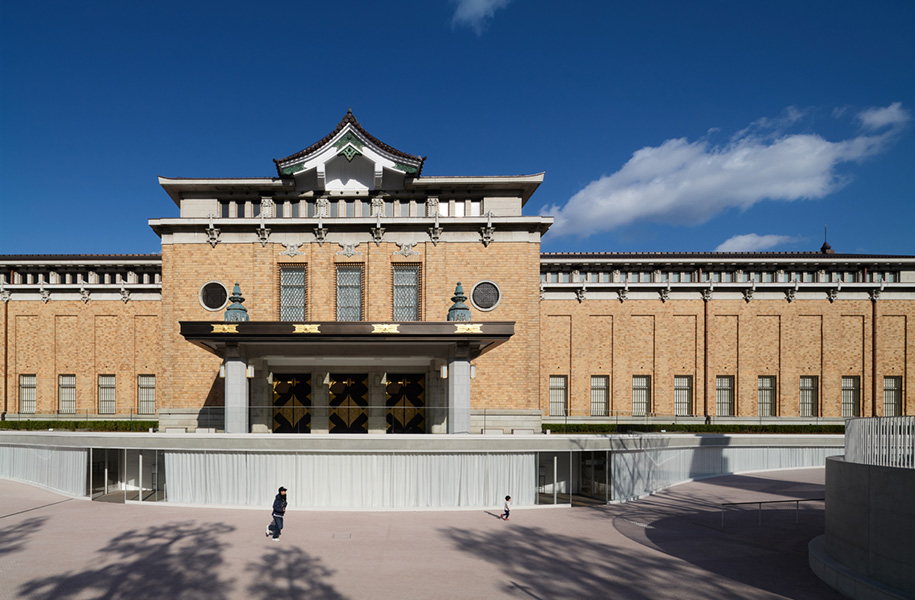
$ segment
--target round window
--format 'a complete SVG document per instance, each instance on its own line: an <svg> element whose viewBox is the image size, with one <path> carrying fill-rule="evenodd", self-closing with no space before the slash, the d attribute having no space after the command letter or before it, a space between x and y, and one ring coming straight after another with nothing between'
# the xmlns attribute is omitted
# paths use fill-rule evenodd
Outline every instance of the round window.
<svg viewBox="0 0 915 600"><path fill-rule="evenodd" d="M501 299L501 290L493 281L482 281L475 284L471 292L471 301L474 307L482 311L490 311L497 307Z"/></svg>
<svg viewBox="0 0 915 600"><path fill-rule="evenodd" d="M219 281L210 281L202 286L199 293L199 300L202 306L210 311L217 311L222 309L228 304L228 291Z"/></svg>

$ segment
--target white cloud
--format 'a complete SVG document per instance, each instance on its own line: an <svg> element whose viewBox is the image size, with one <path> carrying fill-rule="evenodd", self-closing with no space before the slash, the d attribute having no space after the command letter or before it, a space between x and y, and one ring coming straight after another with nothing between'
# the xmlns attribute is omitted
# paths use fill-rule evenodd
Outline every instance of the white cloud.
<svg viewBox="0 0 915 600"><path fill-rule="evenodd" d="M470 27L475 31L477 35L481 35L489 19L491 19L497 9L504 8L510 3L510 0L451 0L457 5L452 21L453 25L466 25Z"/></svg>
<svg viewBox="0 0 915 600"><path fill-rule="evenodd" d="M725 145L715 146L705 139L691 142L683 138L667 140L658 146L639 149L618 171L590 183L561 206L552 204L541 212L556 217L550 233L584 237L639 221L698 226L730 208L748 209L762 200L792 200L821 198L842 187L847 181L835 171L840 164L861 160L883 150L910 118L909 114L898 102L885 108L873 108L860 112L857 117L868 132L836 143L815 134L785 134L784 129L802 118L803 112L795 108L789 108L784 117L773 120L758 120L740 132Z"/></svg>
<svg viewBox="0 0 915 600"><path fill-rule="evenodd" d="M909 121L910 117L909 113L902 107L900 102L896 102L885 108L874 108L865 110L858 114L858 118L866 129L871 130L876 130L887 126L896 127L903 125Z"/></svg>
<svg viewBox="0 0 915 600"><path fill-rule="evenodd" d="M752 234L736 235L730 238L718 246L715 250L717 252L753 252L767 250L780 245L792 243L799 241L796 237L769 234L769 235Z"/></svg>

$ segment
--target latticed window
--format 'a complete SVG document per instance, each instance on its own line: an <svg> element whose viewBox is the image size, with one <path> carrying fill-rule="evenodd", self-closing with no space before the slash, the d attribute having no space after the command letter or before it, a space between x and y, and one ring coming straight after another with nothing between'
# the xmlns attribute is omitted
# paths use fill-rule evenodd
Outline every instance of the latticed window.
<svg viewBox="0 0 915 600"><path fill-rule="evenodd" d="M419 321L420 301L420 266L415 264L408 265L394 265L393 270L393 321Z"/></svg>
<svg viewBox="0 0 915 600"><path fill-rule="evenodd" d="M336 311L337 321L362 321L362 265L356 266L337 266L337 286Z"/></svg>
<svg viewBox="0 0 915 600"><path fill-rule="evenodd" d="M674 401L675 415L680 416L688 416L692 414L693 380L692 376L675 376L674 387Z"/></svg>
<svg viewBox="0 0 915 600"><path fill-rule="evenodd" d="M814 376L802 376L800 379L800 394L799 413L801 417L814 417L819 416L818 399L818 377Z"/></svg>
<svg viewBox="0 0 915 600"><path fill-rule="evenodd" d="M36 383L37 379L35 374L25 374L19 376L19 412L28 414L35 413L36 409Z"/></svg>
<svg viewBox="0 0 915 600"><path fill-rule="evenodd" d="M58 376L58 412L61 414L75 414L76 410L76 378L75 374L63 374Z"/></svg>
<svg viewBox="0 0 915 600"><path fill-rule="evenodd" d="M98 380L98 414L113 414L116 412L115 381L115 375L99 375Z"/></svg>
<svg viewBox="0 0 915 600"><path fill-rule="evenodd" d="M156 386L155 375L138 375L138 414L155 414L156 410Z"/></svg>
<svg viewBox="0 0 915 600"><path fill-rule="evenodd" d="M776 378L773 376L758 376L758 416L776 416L777 411L776 404Z"/></svg>
<svg viewBox="0 0 915 600"><path fill-rule="evenodd" d="M716 414L719 416L735 416L735 399L734 376L716 376Z"/></svg>
<svg viewBox="0 0 915 600"><path fill-rule="evenodd" d="M645 416L650 412L651 408L650 404L651 394L650 376L639 375L641 376L633 376L632 411L632 416Z"/></svg>
<svg viewBox="0 0 915 600"><path fill-rule="evenodd" d="M884 416L902 416L902 377L898 376L888 376L884 378Z"/></svg>
<svg viewBox="0 0 915 600"><path fill-rule="evenodd" d="M565 416L567 413L567 376L550 376L549 381L550 388L549 392L550 396L550 416Z"/></svg>
<svg viewBox="0 0 915 600"><path fill-rule="evenodd" d="M609 376L591 376L591 416L607 416L609 407Z"/></svg>
<svg viewBox="0 0 915 600"><path fill-rule="evenodd" d="M306 321L306 268L302 266L294 267L280 267L280 321Z"/></svg>
<svg viewBox="0 0 915 600"><path fill-rule="evenodd" d="M841 381L842 383L842 417L855 417L859 416L860 404L860 376L843 376Z"/></svg>

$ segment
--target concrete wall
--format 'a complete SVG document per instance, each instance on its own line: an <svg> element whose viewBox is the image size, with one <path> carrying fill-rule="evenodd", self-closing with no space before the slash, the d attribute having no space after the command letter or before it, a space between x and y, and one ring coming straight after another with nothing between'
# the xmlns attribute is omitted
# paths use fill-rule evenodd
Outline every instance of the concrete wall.
<svg viewBox="0 0 915 600"><path fill-rule="evenodd" d="M847 462L841 457L830 457L826 463L826 551L828 555L853 571L905 593L915 595L915 469L873 466Z"/></svg>

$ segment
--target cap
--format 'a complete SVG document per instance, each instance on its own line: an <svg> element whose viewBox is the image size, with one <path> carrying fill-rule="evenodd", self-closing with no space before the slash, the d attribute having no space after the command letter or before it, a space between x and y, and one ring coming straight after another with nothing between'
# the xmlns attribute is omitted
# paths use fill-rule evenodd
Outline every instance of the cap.
<svg viewBox="0 0 915 600"><path fill-rule="evenodd" d="M279 487L278 491L281 492L286 491L288 490L284 487Z"/></svg>

